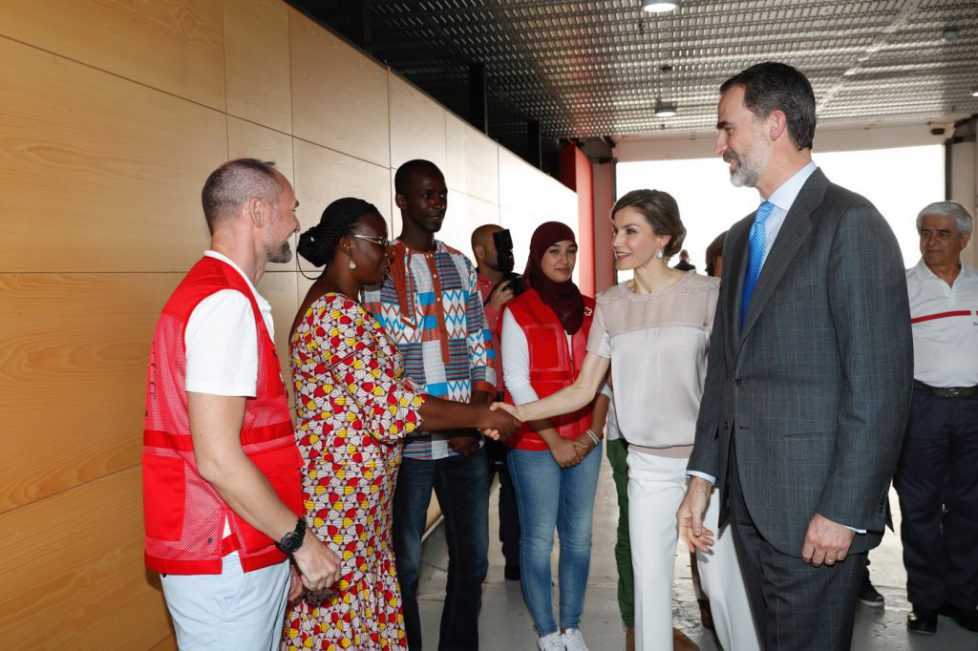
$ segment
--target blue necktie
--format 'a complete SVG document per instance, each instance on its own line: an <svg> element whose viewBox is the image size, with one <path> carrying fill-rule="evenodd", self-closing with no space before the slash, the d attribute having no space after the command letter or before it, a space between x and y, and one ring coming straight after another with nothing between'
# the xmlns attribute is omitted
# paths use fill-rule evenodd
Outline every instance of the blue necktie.
<svg viewBox="0 0 978 651"><path fill-rule="evenodd" d="M749 259L747 271L743 287L740 324L742 329L746 316L764 258L766 239L766 221L775 206L768 201L763 201L755 213L755 219L749 234Z"/></svg>

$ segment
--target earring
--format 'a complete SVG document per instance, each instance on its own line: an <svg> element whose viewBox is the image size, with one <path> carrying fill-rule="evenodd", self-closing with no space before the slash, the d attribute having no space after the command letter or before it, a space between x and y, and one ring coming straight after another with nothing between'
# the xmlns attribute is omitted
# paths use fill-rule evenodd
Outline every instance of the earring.
<svg viewBox="0 0 978 651"><path fill-rule="evenodd" d="M355 262L351 256L348 266L350 270L354 270L358 267L357 266Z"/></svg>
<svg viewBox="0 0 978 651"><path fill-rule="evenodd" d="M663 258L663 251L661 247L660 247L656 250L655 256L658 260Z"/></svg>

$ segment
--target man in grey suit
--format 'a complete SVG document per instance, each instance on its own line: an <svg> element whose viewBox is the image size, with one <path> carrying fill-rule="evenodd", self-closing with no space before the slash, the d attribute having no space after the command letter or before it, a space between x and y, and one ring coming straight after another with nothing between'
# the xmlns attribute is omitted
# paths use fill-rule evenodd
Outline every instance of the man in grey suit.
<svg viewBox="0 0 978 651"><path fill-rule="evenodd" d="M731 227L725 244L724 268L694 449L688 465L690 480L678 517L681 535L691 549L709 550L714 534L701 523L714 482L720 482L721 525L730 518L758 631L767 649L850 649L856 598L869 550L879 544L888 514L887 491L895 468L909 408L913 355L903 259L892 231L870 201L830 182L810 159L815 126L815 97L807 77L788 65L770 62L750 67L721 85L715 152L729 164L733 185L755 187L764 201L757 211Z"/></svg>

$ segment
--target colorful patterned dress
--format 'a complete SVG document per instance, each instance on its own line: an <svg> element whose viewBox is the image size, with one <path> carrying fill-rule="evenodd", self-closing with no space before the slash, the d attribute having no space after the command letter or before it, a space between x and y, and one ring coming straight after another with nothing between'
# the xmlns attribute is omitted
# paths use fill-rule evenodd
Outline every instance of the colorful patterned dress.
<svg viewBox="0 0 978 651"><path fill-rule="evenodd" d="M287 614L282 649L407 649L400 594L391 542L391 506L398 468L401 462L401 439L421 424L419 409L425 397L411 380L403 376L401 355L377 322L358 303L343 295L330 293L314 301L295 329L290 344L297 417L297 441L305 463L303 482L308 525L342 558L341 578L335 589L306 594Z"/></svg>

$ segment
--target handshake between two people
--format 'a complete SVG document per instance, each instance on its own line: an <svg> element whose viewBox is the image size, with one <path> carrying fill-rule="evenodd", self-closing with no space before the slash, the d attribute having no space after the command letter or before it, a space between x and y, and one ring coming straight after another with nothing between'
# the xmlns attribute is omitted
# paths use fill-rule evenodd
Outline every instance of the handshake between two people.
<svg viewBox="0 0 978 651"><path fill-rule="evenodd" d="M543 429L537 429L537 433L547 445L556 463L562 468L569 468L580 464L598 445L599 437L590 430L574 438L562 438L548 422ZM491 410L496 413L507 413L518 422L522 422L526 417L519 407L503 402L496 402L491 405Z"/></svg>
<svg viewBox="0 0 978 651"><path fill-rule="evenodd" d="M502 403L486 403L485 412L482 416L482 422L478 428L484 436L491 439L504 442L517 432L522 425L522 421L516 416L515 407ZM498 404L510 409L499 409Z"/></svg>
<svg viewBox="0 0 978 651"><path fill-rule="evenodd" d="M491 403L476 403L464 406L469 410L465 418L467 422L465 427L458 429L449 427L444 430L448 445L457 453L467 457L479 450L481 446L481 435L493 440L504 442L510 438L522 425L520 421L508 412L495 410Z"/></svg>

